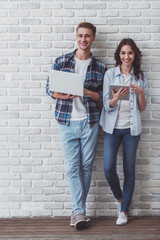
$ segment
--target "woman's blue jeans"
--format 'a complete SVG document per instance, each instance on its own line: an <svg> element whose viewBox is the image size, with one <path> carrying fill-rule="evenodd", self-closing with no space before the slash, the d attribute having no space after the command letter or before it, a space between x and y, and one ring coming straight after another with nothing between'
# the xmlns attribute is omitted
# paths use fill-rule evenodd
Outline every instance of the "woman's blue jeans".
<svg viewBox="0 0 160 240"><path fill-rule="evenodd" d="M98 129L99 125L97 121L93 126L89 127L88 125L88 121L89 120L85 119L80 121L70 121L70 126L64 125L59 125L59 131L60 137L64 158L68 168L68 176L69 184L72 200L73 209L75 214L85 214L86 208L85 204L91 181L92 168L96 152L98 133Z"/></svg>
<svg viewBox="0 0 160 240"><path fill-rule="evenodd" d="M113 134L104 133L104 170L105 176L112 191L114 196L118 201L122 198L123 198L121 207L121 211L128 212L129 205L130 205L134 189L135 181L135 171L136 153L140 136L141 135L135 136L131 136L130 132L130 128L126 129L114 129L114 130ZM124 177L123 194L120 185L120 184L116 169L117 155L120 145L123 140L123 165Z"/></svg>

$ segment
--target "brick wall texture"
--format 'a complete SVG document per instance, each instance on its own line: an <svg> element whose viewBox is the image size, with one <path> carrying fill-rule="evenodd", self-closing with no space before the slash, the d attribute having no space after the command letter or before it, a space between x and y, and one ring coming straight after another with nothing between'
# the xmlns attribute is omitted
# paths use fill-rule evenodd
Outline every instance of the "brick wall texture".
<svg viewBox="0 0 160 240"><path fill-rule="evenodd" d="M96 25L97 29L97 37L92 49L93 54L104 62L108 68L114 66L113 54L120 40L125 37L133 37L143 54L143 69L148 78L149 90L148 107L142 115L142 122L143 130L137 154L136 177L136 185L130 211L130 215L142 216L147 215L160 215L160 82L160 0L61 0L0 0L0 132L0 216L5 218L12 217L57 216L68 216L71 212L71 201L67 178L67 173L62 154L59 140L57 124L54 118L55 101L45 94L45 85L51 65L56 57L72 51L76 48L75 29L79 22L88 21ZM91 216L116 216L116 206L115 201L105 179L103 171L103 133L100 128L98 148L93 171L91 187L87 201L87 214ZM122 151L121 147L118 156L118 172L123 184Z"/></svg>

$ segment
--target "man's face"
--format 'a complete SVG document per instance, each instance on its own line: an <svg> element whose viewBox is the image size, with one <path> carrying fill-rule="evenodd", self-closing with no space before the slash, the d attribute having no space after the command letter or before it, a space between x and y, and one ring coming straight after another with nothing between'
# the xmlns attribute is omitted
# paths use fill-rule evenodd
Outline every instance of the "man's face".
<svg viewBox="0 0 160 240"><path fill-rule="evenodd" d="M89 50L90 50L91 47L93 42L94 42L95 38L95 34L94 36L93 33L91 29L85 28L79 28L76 35L77 42L79 49L84 50L82 51Z"/></svg>

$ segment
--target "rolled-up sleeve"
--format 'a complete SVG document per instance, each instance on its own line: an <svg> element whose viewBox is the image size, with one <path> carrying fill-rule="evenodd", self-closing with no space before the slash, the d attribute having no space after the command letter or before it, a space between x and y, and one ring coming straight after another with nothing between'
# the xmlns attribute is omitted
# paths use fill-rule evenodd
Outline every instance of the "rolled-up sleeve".
<svg viewBox="0 0 160 240"><path fill-rule="evenodd" d="M148 97L148 88L147 79L145 75L144 77L143 83L142 87L144 91L145 98L147 101Z"/></svg>
<svg viewBox="0 0 160 240"><path fill-rule="evenodd" d="M109 85L112 81L113 83L113 79L111 79L111 71L108 70L105 74L103 84L103 105L105 110L108 111L113 111L118 107L118 103L115 103L117 104L113 107L110 107L109 104L110 100L109 95Z"/></svg>
<svg viewBox="0 0 160 240"><path fill-rule="evenodd" d="M105 73L107 69L106 66L103 70L101 80L100 79L99 84L97 90L97 91L99 94L99 102L102 102L103 100L103 85Z"/></svg>
<svg viewBox="0 0 160 240"><path fill-rule="evenodd" d="M49 88L49 77L47 78L46 87L46 93L51 97L54 99L55 99L53 96L53 91L50 91ZM51 68L51 69L55 70L59 70L57 62L57 59L56 59Z"/></svg>

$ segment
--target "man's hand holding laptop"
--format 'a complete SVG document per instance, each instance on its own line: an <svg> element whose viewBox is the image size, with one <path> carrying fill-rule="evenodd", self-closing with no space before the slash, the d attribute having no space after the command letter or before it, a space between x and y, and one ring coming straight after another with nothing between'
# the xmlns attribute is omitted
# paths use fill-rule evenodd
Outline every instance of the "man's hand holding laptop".
<svg viewBox="0 0 160 240"><path fill-rule="evenodd" d="M77 95L67 94L57 92L53 92L52 96L55 98L65 100L74 98L79 97Z"/></svg>
<svg viewBox="0 0 160 240"><path fill-rule="evenodd" d="M80 96L70 94L66 94L57 92L53 92L52 96L55 98L60 99L61 99L65 100L75 98ZM99 94L96 92L94 92L85 88L84 89L84 96L90 97L91 98L95 100L96 101L100 100L99 99Z"/></svg>
<svg viewBox="0 0 160 240"><path fill-rule="evenodd" d="M89 90L85 88L84 89L84 96L90 97L91 98L95 101L98 101L99 99L99 93Z"/></svg>
<svg viewBox="0 0 160 240"><path fill-rule="evenodd" d="M57 99L61 99L65 100L74 98L82 96L89 97L95 101L98 101L99 99L99 93L92 91L88 89L84 88L84 83L82 75L80 74L73 73L60 71L52 70L50 70L49 73L49 77L50 91L54 91L53 92L52 96Z"/></svg>

